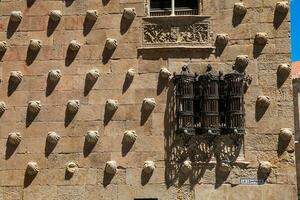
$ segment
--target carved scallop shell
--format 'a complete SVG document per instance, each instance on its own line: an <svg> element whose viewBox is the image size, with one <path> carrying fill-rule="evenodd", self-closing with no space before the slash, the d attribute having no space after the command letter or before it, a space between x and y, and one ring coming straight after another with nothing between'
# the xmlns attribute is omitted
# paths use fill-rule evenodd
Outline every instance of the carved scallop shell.
<svg viewBox="0 0 300 200"><path fill-rule="evenodd" d="M23 77L23 76L22 72L18 71L12 71L10 75L10 79L14 84L18 84L22 81Z"/></svg>
<svg viewBox="0 0 300 200"><path fill-rule="evenodd" d="M70 50L75 51L79 51L79 50L81 46L81 44L77 41L76 40L72 40L69 45Z"/></svg>
<svg viewBox="0 0 300 200"><path fill-rule="evenodd" d="M132 20L136 17L136 13L135 8L124 8L123 14L124 18L128 20Z"/></svg>
<svg viewBox="0 0 300 200"><path fill-rule="evenodd" d="M8 138L8 142L13 145L17 145L21 142L22 136L21 138L21 133L19 132L11 132L13 133L9 133Z"/></svg>
<svg viewBox="0 0 300 200"><path fill-rule="evenodd" d="M258 106L266 108L270 105L270 97L261 95L259 97L258 95L257 102Z"/></svg>
<svg viewBox="0 0 300 200"><path fill-rule="evenodd" d="M41 107L42 106L40 101L29 101L28 106L28 111L32 113L38 113L40 111Z"/></svg>
<svg viewBox="0 0 300 200"><path fill-rule="evenodd" d="M126 78L130 80L132 80L134 78L135 72L133 68L131 68L127 71L126 76Z"/></svg>
<svg viewBox="0 0 300 200"><path fill-rule="evenodd" d="M98 11L96 10L87 10L86 14L86 18L91 21L96 21L98 17Z"/></svg>
<svg viewBox="0 0 300 200"><path fill-rule="evenodd" d="M268 40L268 34L264 32L258 32L257 34L256 32L255 39L255 43L258 44L263 45L267 44Z"/></svg>
<svg viewBox="0 0 300 200"><path fill-rule="evenodd" d="M31 39L30 42L29 47L32 51L36 51L40 50L40 49L42 45L42 44L41 40L35 39Z"/></svg>
<svg viewBox="0 0 300 200"><path fill-rule="evenodd" d="M170 71L166 68L161 68L160 72L160 76L164 79L167 79L172 75Z"/></svg>
<svg viewBox="0 0 300 200"><path fill-rule="evenodd" d="M137 137L136 131L134 130L128 130L124 132L124 141L127 143L134 143L136 141Z"/></svg>
<svg viewBox="0 0 300 200"><path fill-rule="evenodd" d="M28 162L26 172L27 175L31 176L35 175L39 172L39 168L37 163L35 162Z"/></svg>
<svg viewBox="0 0 300 200"><path fill-rule="evenodd" d="M282 128L280 131L280 132L279 136L281 140L286 141L290 141L293 135L292 129L290 128Z"/></svg>
<svg viewBox="0 0 300 200"><path fill-rule="evenodd" d="M108 38L106 41L105 47L109 50L113 50L117 48L116 47L118 46L118 43L116 39Z"/></svg>
<svg viewBox="0 0 300 200"><path fill-rule="evenodd" d="M67 173L72 174L74 174L78 168L78 165L74 162L69 162L66 167L66 169Z"/></svg>
<svg viewBox="0 0 300 200"><path fill-rule="evenodd" d="M87 142L88 143L92 145L96 144L99 138L99 136L98 131L88 131L86 135L85 134L85 139Z"/></svg>
<svg viewBox="0 0 300 200"><path fill-rule="evenodd" d="M60 70L58 69L54 70L50 70L48 73L48 77L51 82L56 83L59 81L62 75Z"/></svg>
<svg viewBox="0 0 300 200"><path fill-rule="evenodd" d="M248 66L249 62L249 56L247 55L238 55L236 58L235 65L237 68L237 70L242 71L244 71L247 66Z"/></svg>
<svg viewBox="0 0 300 200"><path fill-rule="evenodd" d="M259 171L264 174L269 174L271 172L272 168L272 164L270 162L266 161L260 161L259 166Z"/></svg>
<svg viewBox="0 0 300 200"><path fill-rule="evenodd" d="M145 161L144 163L143 170L145 173L150 174L155 170L156 166L154 162L152 161Z"/></svg>
<svg viewBox="0 0 300 200"><path fill-rule="evenodd" d="M155 108L156 104L156 102L154 98L144 98L143 103L143 105L144 109L149 110L153 110Z"/></svg>
<svg viewBox="0 0 300 200"><path fill-rule="evenodd" d="M286 14L289 10L289 2L287 1L279 1L281 2L277 2L276 5L276 11L280 12L278 13Z"/></svg>
<svg viewBox="0 0 300 200"><path fill-rule="evenodd" d="M117 171L117 165L116 161L107 161L106 163L105 172L109 174L115 174Z"/></svg>
<svg viewBox="0 0 300 200"><path fill-rule="evenodd" d="M53 10L51 11L50 11L49 15L51 20L54 21L58 22L59 21L60 21L62 16L62 12L59 10Z"/></svg>
<svg viewBox="0 0 300 200"><path fill-rule="evenodd" d="M46 138L47 143L54 145L56 145L61 138L56 132L49 132L47 136L47 140Z"/></svg>
<svg viewBox="0 0 300 200"><path fill-rule="evenodd" d="M235 3L234 6L234 12L236 15L243 16L247 13L247 9L245 5L241 2L237 2L239 3Z"/></svg>
<svg viewBox="0 0 300 200"><path fill-rule="evenodd" d="M229 41L229 37L228 34L222 33L224 34L218 34L216 38L216 45L221 46L225 46L227 45Z"/></svg>
<svg viewBox="0 0 300 200"><path fill-rule="evenodd" d="M69 100L67 103L67 110L71 112L77 112L79 109L80 105L80 101L78 100Z"/></svg>
<svg viewBox="0 0 300 200"><path fill-rule="evenodd" d="M112 112L117 110L119 106L118 100L108 99L107 98L106 104L106 108L110 111Z"/></svg>
<svg viewBox="0 0 300 200"><path fill-rule="evenodd" d="M12 11L11 13L10 20L14 22L20 22L22 19L22 12L20 11Z"/></svg>
<svg viewBox="0 0 300 200"><path fill-rule="evenodd" d="M187 174L191 172L192 168L191 161L190 160L186 160L186 162L185 160L181 168L182 173Z"/></svg>
<svg viewBox="0 0 300 200"><path fill-rule="evenodd" d="M6 41L1 41L0 44L0 52L5 52L7 49L8 45Z"/></svg>
<svg viewBox="0 0 300 200"><path fill-rule="evenodd" d="M0 101L0 115L1 115L5 112L7 108L6 107L6 103L2 101Z"/></svg>
<svg viewBox="0 0 300 200"><path fill-rule="evenodd" d="M89 81L93 83L97 81L97 80L100 76L99 70L95 69L93 69L89 71L86 76Z"/></svg>
<svg viewBox="0 0 300 200"><path fill-rule="evenodd" d="M284 78L290 75L291 70L291 66L289 64L285 63L286 64L280 64L278 68L278 72L277 70L278 75L284 77Z"/></svg>

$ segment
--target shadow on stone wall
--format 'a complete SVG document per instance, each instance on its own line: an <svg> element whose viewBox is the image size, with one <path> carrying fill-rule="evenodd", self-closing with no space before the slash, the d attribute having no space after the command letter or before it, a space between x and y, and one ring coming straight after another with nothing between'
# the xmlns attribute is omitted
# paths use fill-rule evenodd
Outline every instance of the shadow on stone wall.
<svg viewBox="0 0 300 200"><path fill-rule="evenodd" d="M174 86L172 84L169 88L167 95L167 104L165 112L164 122L165 132L164 130L165 142L165 180L167 188L175 185L176 186L180 187L188 181L192 190L203 178L204 182L211 181L211 179L204 178L205 174L207 170L212 171L215 167L215 187L218 188L225 182L230 173L232 166L236 161L242 149L244 136L232 135L230 134L218 136L211 136L203 135L187 136L176 134L176 122L174 90ZM190 160L192 163L192 171L188 174L182 174L181 168L185 160ZM224 165L229 167L224 167Z"/></svg>

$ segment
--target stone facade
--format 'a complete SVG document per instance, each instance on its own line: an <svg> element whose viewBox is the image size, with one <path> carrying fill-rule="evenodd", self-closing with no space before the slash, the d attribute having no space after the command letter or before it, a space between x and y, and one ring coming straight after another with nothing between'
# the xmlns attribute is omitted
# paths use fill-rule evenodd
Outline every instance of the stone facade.
<svg viewBox="0 0 300 200"><path fill-rule="evenodd" d="M279 66L290 62L290 27L289 14L276 11L277 0L244 0L242 10L246 8L246 12L234 12L236 0L201 0L199 8L200 16L148 17L147 0L26 0L1 0L0 5L0 41L5 41L5 47L0 53L0 70L1 78L0 101L6 103L0 119L0 200L38 200L42 199L53 200L132 200L136 198L157 198L161 200L242 199L268 200L297 199L294 137L294 113L291 78L278 82L277 70ZM186 151L185 139L175 134L174 88L169 78L162 79L159 74L164 67L170 72L179 72L185 63L189 65L191 71L203 74L208 63L215 69L229 72L238 55L247 55L250 61L244 71L252 77L252 82L245 94L246 124L246 133L237 146L234 137L222 136L215 137L213 148L204 136L192 137L190 151ZM288 144L280 142L279 135L282 128L291 128L293 135ZM135 141L129 144L122 142L126 130L134 130L137 136ZM256 104L258 96L268 96L271 103L262 111ZM98 141L92 145L86 142L86 133L91 130L98 131ZM37 113L26 112L30 101L39 101L42 105ZM22 140L15 146L8 142L9 133L20 133ZM49 131L57 133L60 139L54 146L46 142ZM154 161L155 169L150 173L143 173L144 161ZM60 80L52 83L48 77L51 70L60 70ZM267 42L257 44L254 39L258 33L267 33ZM108 98L118 101L118 108L112 111L106 108ZM107 173L107 161L114 161L117 166L115 174ZM87 79L87 73L97 68L99 74L93 83ZM192 159L190 173L182 173L183 162ZM262 162L270 162L268 173L260 174L259 167ZM216 36L225 33L227 41L218 46L215 42ZM32 39L42 42L34 51L29 47ZM74 172L71 177L66 172L70 163L76 163ZM36 173L28 175L28 163L34 163ZM248 179L265 181L260 185L247 185ZM215 157L227 159L228 163L218 163ZM22 72L17 77L12 81L11 72ZM130 18L124 12L134 7ZM73 107L67 103L76 100Z"/></svg>

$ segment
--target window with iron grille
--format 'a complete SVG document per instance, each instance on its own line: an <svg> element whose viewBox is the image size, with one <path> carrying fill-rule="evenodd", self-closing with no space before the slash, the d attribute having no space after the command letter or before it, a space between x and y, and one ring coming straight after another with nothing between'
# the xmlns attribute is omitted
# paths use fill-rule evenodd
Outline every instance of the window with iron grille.
<svg viewBox="0 0 300 200"><path fill-rule="evenodd" d="M199 5L200 1L198 0L150 0L150 16L165 16L172 15L170 16L179 15L198 15L199 13Z"/></svg>
<svg viewBox="0 0 300 200"><path fill-rule="evenodd" d="M228 134L232 133L240 135L245 133L245 128L244 91L246 82L245 73L241 73L235 70L227 74L223 75L223 73L214 71L210 65L207 66L207 70L205 74L197 76L191 74L186 65L182 69L181 74L174 76L175 91L176 97L177 129L178 133L182 133L190 135L197 134L207 134L211 135Z"/></svg>

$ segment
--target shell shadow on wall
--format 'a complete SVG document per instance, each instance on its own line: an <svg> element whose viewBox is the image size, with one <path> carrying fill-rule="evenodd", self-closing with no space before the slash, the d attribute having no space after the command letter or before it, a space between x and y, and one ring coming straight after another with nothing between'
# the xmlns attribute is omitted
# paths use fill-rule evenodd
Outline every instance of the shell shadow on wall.
<svg viewBox="0 0 300 200"><path fill-rule="evenodd" d="M9 132L8 138L6 143L6 147L5 158L6 160L10 158L14 153L20 143L22 139L21 133L19 132L11 132L10 134Z"/></svg>
<svg viewBox="0 0 300 200"><path fill-rule="evenodd" d="M5 41L0 41L0 61L2 59L4 55L7 50L8 46L8 43Z"/></svg>
<svg viewBox="0 0 300 200"><path fill-rule="evenodd" d="M86 11L86 15L83 25L83 35L85 36L89 34L92 29L92 28L96 22L98 17L98 11L96 10L88 10Z"/></svg>
<svg viewBox="0 0 300 200"><path fill-rule="evenodd" d="M51 70L48 72L47 83L46 92L46 96L49 96L54 90L56 86L60 80L62 76L61 71L58 69L54 69L56 70Z"/></svg>
<svg viewBox="0 0 300 200"><path fill-rule="evenodd" d="M9 22L7 28L7 38L10 39L16 31L18 27L22 20L23 16L22 12L20 11L12 11L10 17Z"/></svg>
<svg viewBox="0 0 300 200"><path fill-rule="evenodd" d="M111 38L107 38L102 55L102 62L103 64L107 64L110 59L115 51L118 45L118 41L115 39Z"/></svg>
<svg viewBox="0 0 300 200"><path fill-rule="evenodd" d="M140 124L143 125L145 124L155 107L156 106L156 102L154 98L144 98L141 109L141 115Z"/></svg>
<svg viewBox="0 0 300 200"><path fill-rule="evenodd" d="M123 13L121 20L120 27L120 32L122 35L126 33L133 22L135 17L137 16L135 8L124 8Z"/></svg>
<svg viewBox="0 0 300 200"><path fill-rule="evenodd" d="M0 101L0 118L2 116L7 109L6 104L4 101Z"/></svg>
<svg viewBox="0 0 300 200"><path fill-rule="evenodd" d="M122 89L122 94L123 94L128 90L134 79L135 74L135 70L132 68L130 68L126 73L125 78Z"/></svg>
<svg viewBox="0 0 300 200"><path fill-rule="evenodd" d="M7 95L10 96L11 96L13 92L17 89L18 85L20 84L23 79L23 75L21 71L11 71L8 83L8 88Z"/></svg>
<svg viewBox="0 0 300 200"><path fill-rule="evenodd" d="M84 96L87 96L92 89L95 84L100 76L100 74L99 70L95 69L93 69L89 71L88 72L86 75L85 81Z"/></svg>
<svg viewBox="0 0 300 200"><path fill-rule="evenodd" d="M258 121L263 117L269 106L271 101L270 102L270 98L269 96L265 96L261 95L257 97L255 108L255 115L256 121Z"/></svg>
<svg viewBox="0 0 300 200"><path fill-rule="evenodd" d="M122 141L122 156L126 156L127 154L131 149L135 142L137 138L137 135L135 130L126 130L124 133Z"/></svg>
<svg viewBox="0 0 300 200"><path fill-rule="evenodd" d="M247 8L244 4L243 2L237 2L239 3L235 3L233 8L232 25L235 27L239 25L241 23L245 16L247 12Z"/></svg>
<svg viewBox="0 0 300 200"><path fill-rule="evenodd" d="M27 109L26 120L26 127L29 127L34 120L37 116L40 111L41 107L42 106L40 101L29 101Z"/></svg>
<svg viewBox="0 0 300 200"><path fill-rule="evenodd" d="M65 176L65 180L70 180L72 178L76 171L78 171L78 164L74 162L69 162L66 167Z"/></svg>
<svg viewBox="0 0 300 200"><path fill-rule="evenodd" d="M99 138L99 134L98 131L88 131L86 135L85 136L84 148L83 151L84 157L86 157L90 154L97 143Z"/></svg>
<svg viewBox="0 0 300 200"><path fill-rule="evenodd" d="M280 132L278 136L278 141L277 152L278 156L284 155L282 154L287 150L289 145L291 142L293 137L293 133L291 128L282 128L280 131Z"/></svg>
<svg viewBox="0 0 300 200"><path fill-rule="evenodd" d="M153 174L154 170L155 170L156 166L154 161L153 161L148 160L144 162L144 164L141 174L141 185L143 185L143 186L147 184L148 183L150 179Z"/></svg>
<svg viewBox="0 0 300 200"><path fill-rule="evenodd" d="M58 143L61 138L56 132L49 132L46 138L45 151L45 156L48 157L52 152Z"/></svg>
<svg viewBox="0 0 300 200"><path fill-rule="evenodd" d="M47 28L47 35L48 37L52 35L60 22L62 17L62 12L59 10L52 10L49 12L49 16Z"/></svg>
<svg viewBox="0 0 300 200"><path fill-rule="evenodd" d="M118 100L108 99L107 99L105 107L104 120L104 126L106 126L112 118L117 110L119 106L119 104Z"/></svg>
<svg viewBox="0 0 300 200"><path fill-rule="evenodd" d="M229 35L225 33L220 33L222 34L218 34L216 37L215 43L216 49L216 53L215 53L218 58L223 52L225 48L229 42Z"/></svg>
<svg viewBox="0 0 300 200"><path fill-rule="evenodd" d="M80 101L78 100L69 100L67 103L65 113L65 127L67 127L73 120L75 116L79 110L80 105Z"/></svg>
<svg viewBox="0 0 300 200"><path fill-rule="evenodd" d="M278 29L288 14L289 10L289 2L287 1L279 1L281 2L277 2L276 5L274 15L273 21L273 25L275 29Z"/></svg>
<svg viewBox="0 0 300 200"><path fill-rule="evenodd" d="M32 182L37 175L39 171L39 167L37 163L35 162L28 162L27 167L25 171L24 182L24 188L28 187Z"/></svg>
<svg viewBox="0 0 300 200"><path fill-rule="evenodd" d="M280 88L289 77L289 76L291 72L291 66L289 64L285 63L286 64L280 64L277 70L277 87Z"/></svg>
<svg viewBox="0 0 300 200"><path fill-rule="evenodd" d="M27 65L31 65L36 58L42 46L42 44L41 40L35 39L31 39L28 47L26 59L26 63Z"/></svg>
<svg viewBox="0 0 300 200"><path fill-rule="evenodd" d="M66 66L70 66L72 64L76 57L81 47L81 44L76 40L72 40L69 44L67 51L65 60L65 64Z"/></svg>
<svg viewBox="0 0 300 200"><path fill-rule="evenodd" d="M107 161L106 164L104 171L103 184L104 188L105 187L110 184L112 179L115 175L117 172L117 165L116 161L110 160L112 161Z"/></svg>
<svg viewBox="0 0 300 200"><path fill-rule="evenodd" d="M163 92L166 87L168 87L169 81L170 81L172 77L172 73L166 68L164 67L160 69L157 85L157 95L159 95Z"/></svg>
<svg viewBox="0 0 300 200"><path fill-rule="evenodd" d="M264 182L266 181L270 174L271 174L273 165L268 161L259 161L259 167L258 165L257 175L258 179L263 181Z"/></svg>
<svg viewBox="0 0 300 200"><path fill-rule="evenodd" d="M254 39L253 50L253 57L256 58L261 55L262 52L265 46L267 45L268 41L268 34L264 32L259 32L257 33L256 34Z"/></svg>

